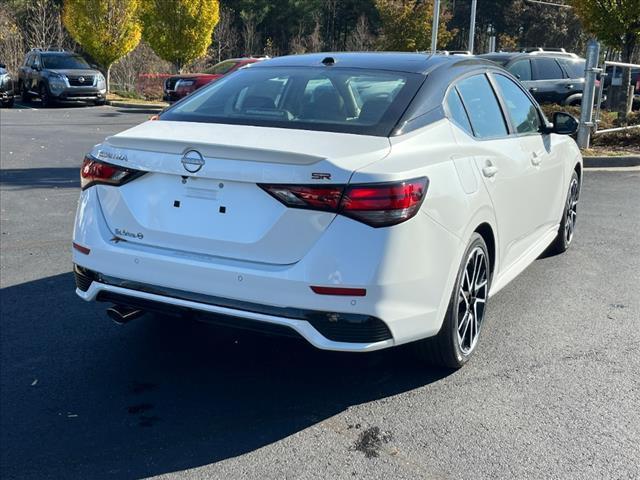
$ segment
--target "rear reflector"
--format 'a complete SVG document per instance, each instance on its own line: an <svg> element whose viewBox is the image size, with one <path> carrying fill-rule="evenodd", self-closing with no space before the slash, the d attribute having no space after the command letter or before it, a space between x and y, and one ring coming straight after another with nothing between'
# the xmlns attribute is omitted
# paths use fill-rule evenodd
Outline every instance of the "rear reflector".
<svg viewBox="0 0 640 480"><path fill-rule="evenodd" d="M72 244L74 249L86 255L87 255L90 253L90 249L81 245L78 244L74 242Z"/></svg>
<svg viewBox="0 0 640 480"><path fill-rule="evenodd" d="M322 295L352 296L366 296L366 289L358 288L329 287L315 286L310 287L314 293Z"/></svg>
<svg viewBox="0 0 640 480"><path fill-rule="evenodd" d="M82 190L96 184L102 184L118 186L128 182L144 174L145 172L140 171L96 160L90 156L85 156L80 174L81 178L81 186Z"/></svg>
<svg viewBox="0 0 640 480"><path fill-rule="evenodd" d="M332 212L344 215L374 227L381 227L394 225L405 221L413 217L419 210L427 191L428 180L425 176L417 179L391 183L343 185L326 186L322 185L260 185L265 191L288 207Z"/></svg>

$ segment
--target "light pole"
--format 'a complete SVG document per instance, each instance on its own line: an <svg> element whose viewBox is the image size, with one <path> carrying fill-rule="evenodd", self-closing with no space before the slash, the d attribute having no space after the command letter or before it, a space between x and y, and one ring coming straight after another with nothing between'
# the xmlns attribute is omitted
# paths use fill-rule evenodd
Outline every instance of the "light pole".
<svg viewBox="0 0 640 480"><path fill-rule="evenodd" d="M470 26L468 46L468 51L474 54L474 44L475 30L476 18L477 0L472 0L471 7L471 15Z"/></svg>
<svg viewBox="0 0 640 480"><path fill-rule="evenodd" d="M433 24L432 27L431 50L432 53L435 53L437 48L437 38L439 21L440 7L440 0L434 0Z"/></svg>

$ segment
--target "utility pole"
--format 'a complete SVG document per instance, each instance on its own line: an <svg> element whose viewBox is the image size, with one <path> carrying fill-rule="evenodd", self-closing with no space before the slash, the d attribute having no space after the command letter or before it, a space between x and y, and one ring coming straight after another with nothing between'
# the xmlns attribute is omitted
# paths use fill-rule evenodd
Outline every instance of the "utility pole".
<svg viewBox="0 0 640 480"><path fill-rule="evenodd" d="M603 70L598 67L600 44L593 38L588 41L587 47L585 69L585 83L582 98L580 120L578 130L577 141L579 148L589 148L591 130L594 125L592 120L595 95L595 84L597 74Z"/></svg>
<svg viewBox="0 0 640 480"><path fill-rule="evenodd" d="M476 18L477 0L472 0L471 7L471 15L468 46L468 51L473 54L474 52L475 27L476 23Z"/></svg>
<svg viewBox="0 0 640 480"><path fill-rule="evenodd" d="M433 53L435 53L437 49L437 40L439 20L440 10L440 0L434 0L433 23L432 28L431 51Z"/></svg>

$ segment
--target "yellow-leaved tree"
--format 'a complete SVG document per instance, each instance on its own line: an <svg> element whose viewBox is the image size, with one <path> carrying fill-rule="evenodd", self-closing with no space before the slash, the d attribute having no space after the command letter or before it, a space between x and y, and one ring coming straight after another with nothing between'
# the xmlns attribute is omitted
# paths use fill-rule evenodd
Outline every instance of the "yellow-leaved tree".
<svg viewBox="0 0 640 480"><path fill-rule="evenodd" d="M107 90L109 90L110 72L112 64L135 48L141 39L142 29L139 19L139 11L142 0L64 0L63 17L64 25L75 41L106 70Z"/></svg>
<svg viewBox="0 0 640 480"><path fill-rule="evenodd" d="M380 17L382 29L382 35L380 41L382 49L389 51L420 51L429 50L431 45L431 37L434 1L426 0L375 0L375 5ZM447 29L447 24L452 15L444 8L440 15L437 35L438 45L446 45L456 33Z"/></svg>
<svg viewBox="0 0 640 480"><path fill-rule="evenodd" d="M205 55L212 41L213 30L219 19L219 0L143 0L143 7L141 13L141 18L143 26L143 36L159 57L171 63L176 73L180 73L184 67Z"/></svg>

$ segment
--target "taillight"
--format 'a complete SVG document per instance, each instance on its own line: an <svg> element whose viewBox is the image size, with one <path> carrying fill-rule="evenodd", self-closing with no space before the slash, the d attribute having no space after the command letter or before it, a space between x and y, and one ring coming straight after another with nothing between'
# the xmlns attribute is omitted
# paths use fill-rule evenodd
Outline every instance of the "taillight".
<svg viewBox="0 0 640 480"><path fill-rule="evenodd" d="M259 185L267 192L288 207L326 211L344 215L374 227L380 227L389 226L401 223L413 217L418 211L426 194L429 180L425 177L392 183L329 186L303 185Z"/></svg>
<svg viewBox="0 0 640 480"><path fill-rule="evenodd" d="M97 160L90 156L85 156L80 174L81 178L81 187L83 190L95 184L102 184L118 186L128 182L144 174L144 172L111 164Z"/></svg>

